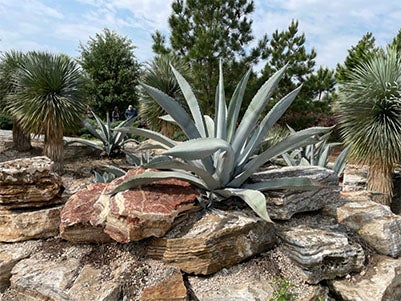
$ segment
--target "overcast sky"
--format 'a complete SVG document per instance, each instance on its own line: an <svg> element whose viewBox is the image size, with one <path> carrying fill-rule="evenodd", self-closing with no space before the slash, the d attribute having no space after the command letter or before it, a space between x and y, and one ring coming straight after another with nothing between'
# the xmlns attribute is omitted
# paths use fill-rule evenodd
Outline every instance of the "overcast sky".
<svg viewBox="0 0 401 301"><path fill-rule="evenodd" d="M0 0L0 51L13 49L25 51L30 50L45 50L57 53L65 53L74 57L79 55L79 42L85 44L89 38L107 28L129 38L137 48L134 53L141 62L151 59L153 55L151 47L152 43L151 34L157 29L168 35L169 30L167 20L170 13L171 0L5 0ZM269 38L276 29L285 30L293 19L298 19L300 31L306 33L307 48L315 48L317 52L316 64L330 67L334 67L346 57L348 48L357 43L366 32L373 32L378 45L383 46L390 42L401 27L401 0L283 0L255 0L255 11L252 16L253 20L253 33L257 39L267 32Z"/></svg>

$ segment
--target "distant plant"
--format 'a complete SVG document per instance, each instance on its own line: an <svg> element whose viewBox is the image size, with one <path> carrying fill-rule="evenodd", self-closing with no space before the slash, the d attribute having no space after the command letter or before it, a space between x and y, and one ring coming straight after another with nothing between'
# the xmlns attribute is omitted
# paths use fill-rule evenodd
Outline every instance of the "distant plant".
<svg viewBox="0 0 401 301"><path fill-rule="evenodd" d="M269 301L296 301L297 295L294 291L293 291L296 286L293 284L288 280L282 278L278 278L273 281L274 291L271 298L270 297Z"/></svg>
<svg viewBox="0 0 401 301"><path fill-rule="evenodd" d="M272 158L291 150L316 141L314 135L327 132L328 128L311 128L291 134L281 141L259 154L255 155L267 133L290 105L300 90L300 86L280 100L263 119L258 122L261 115L286 69L286 66L272 76L260 89L253 98L240 122L239 115L246 86L251 70L248 71L239 83L227 109L223 81L222 65L220 61L220 70L219 83L216 91L215 118L203 115L196 98L189 84L180 73L173 68L174 74L191 111L192 119L182 107L172 98L155 88L142 84L143 88L171 115L166 120L172 119L180 127L187 137L187 141L179 143L161 134L150 130L137 128L125 129L120 127L120 131L140 134L155 141L154 146L165 150L161 157L153 159L146 167L164 170L156 172L149 171L132 177L123 182L114 189L111 194L162 179L171 178L186 180L204 191L208 199L208 206L214 201L222 201L231 197L238 197L245 201L259 216L268 221L271 220L267 214L265 197L262 191L272 189L295 188L317 188L311 180L304 178L273 179L267 182L253 183L246 182L250 176Z"/></svg>
<svg viewBox="0 0 401 301"><path fill-rule="evenodd" d="M115 179L115 178L123 176L126 174L126 171L115 166L109 165L105 165L100 168L103 169L103 173L99 171L95 170L93 170L94 178L94 182L97 183L108 183Z"/></svg>
<svg viewBox="0 0 401 301"><path fill-rule="evenodd" d="M107 119L105 124L93 111L92 113L98 125L97 129L91 125L91 123L86 120L83 121L84 126L89 132L92 136L98 139L102 142L102 147L95 142L90 141L81 139L75 139L71 140L66 144L77 143L86 145L104 152L108 157L112 157L123 153L123 146L128 142L138 142L133 139L129 139L127 135L118 131L117 130L123 127L127 127L132 126L135 121L135 117L124 121L114 128L112 128L109 116L107 115Z"/></svg>
<svg viewBox="0 0 401 301"><path fill-rule="evenodd" d="M341 175L344 169L346 164L345 160L349 151L349 145L339 154L333 165L329 165L328 156L329 156L329 152L332 147L342 145L342 143L328 143L328 139L331 133L331 131L318 138L317 137L318 141L316 143L304 146L287 153L282 154L282 156L288 166L318 166L328 168L333 170L339 176ZM296 133L293 129L289 127L289 128L292 133Z"/></svg>

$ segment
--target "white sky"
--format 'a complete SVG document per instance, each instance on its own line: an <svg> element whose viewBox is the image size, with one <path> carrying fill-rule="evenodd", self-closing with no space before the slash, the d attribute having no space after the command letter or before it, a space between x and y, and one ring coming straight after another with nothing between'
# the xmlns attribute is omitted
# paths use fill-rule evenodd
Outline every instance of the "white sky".
<svg viewBox="0 0 401 301"><path fill-rule="evenodd" d="M25 51L30 50L45 50L65 53L74 57L79 55L78 46L80 42L85 44L89 38L107 28L129 38L137 48L134 53L141 62L152 59L151 34L157 29L168 35L168 17L170 13L171 0L20 0L0 0L0 52L12 49ZM371 31L380 47L389 43L401 28L401 0L331 0L255 0L255 11L252 16L253 20L253 33L257 39L266 33L270 36L277 29L282 30L287 28L293 18L299 20L299 30L306 34L307 47L317 49L317 64L334 68L337 63L343 62L349 48L357 43L366 32Z"/></svg>

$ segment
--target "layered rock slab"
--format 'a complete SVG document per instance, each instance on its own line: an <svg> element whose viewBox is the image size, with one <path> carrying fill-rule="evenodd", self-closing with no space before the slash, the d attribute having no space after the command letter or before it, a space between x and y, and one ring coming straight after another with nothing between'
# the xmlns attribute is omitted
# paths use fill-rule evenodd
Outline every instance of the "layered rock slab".
<svg viewBox="0 0 401 301"><path fill-rule="evenodd" d="M91 243L95 242L100 243L113 241L104 231L104 227L100 226L93 226L90 221L96 219L97 213L93 206L107 185L106 183L90 184L86 189L79 191L70 197L63 208L60 217L61 220L59 229L60 231L60 236L64 239L73 242L80 243L87 242Z"/></svg>
<svg viewBox="0 0 401 301"><path fill-rule="evenodd" d="M401 254L401 216L393 214L389 207L372 201L368 192L342 192L343 199L333 203L325 208L325 213L336 218L338 223L346 225L360 236L363 240L380 254L387 255L398 258Z"/></svg>
<svg viewBox="0 0 401 301"><path fill-rule="evenodd" d="M152 285L145 288L144 289L141 295L141 301L187 301L187 290L185 286L182 274L178 271L176 271L157 283Z"/></svg>
<svg viewBox="0 0 401 301"><path fill-rule="evenodd" d="M303 190L301 189L285 189L278 191L271 191L265 192L268 213L272 219L283 220L289 220L294 214L303 212L314 211L321 209L327 204L339 198L339 193L340 189L338 185L338 176L332 171L324 168L312 166L295 166L293 167L285 167L278 169L273 169L255 173L251 178L253 182L259 182L297 177L298 178L306 178L312 180L316 185L316 189Z"/></svg>
<svg viewBox="0 0 401 301"><path fill-rule="evenodd" d="M207 275L214 273L225 267L229 267L257 254L265 251L273 247L275 240L275 230L273 224L269 223L258 217L251 211L234 211L226 212L214 210L203 213L192 214L190 218L177 225L168 232L163 238L151 239L147 248L149 256L163 261L188 273Z"/></svg>
<svg viewBox="0 0 401 301"><path fill-rule="evenodd" d="M344 276L352 272L357 272L362 269L365 258L364 252L361 246L357 243L353 243L347 238L346 234L341 232L337 227L314 227L307 225L300 225L295 227L283 227L278 232L279 237L282 239L285 250L288 252L288 256L302 269L307 277L307 281L312 284L316 284L323 280Z"/></svg>
<svg viewBox="0 0 401 301"><path fill-rule="evenodd" d="M332 291L334 291L342 300L349 301L375 301L379 300L388 301L397 301L401 300L401 259L397 259L381 256L375 256L371 261L364 274L356 275L350 279L334 280L329 282Z"/></svg>

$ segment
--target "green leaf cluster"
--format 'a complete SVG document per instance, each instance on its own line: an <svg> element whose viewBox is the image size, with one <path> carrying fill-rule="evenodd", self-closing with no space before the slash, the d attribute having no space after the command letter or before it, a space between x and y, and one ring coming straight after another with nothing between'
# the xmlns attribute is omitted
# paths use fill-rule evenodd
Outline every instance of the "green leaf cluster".
<svg viewBox="0 0 401 301"><path fill-rule="evenodd" d="M220 73L218 85L216 89L214 119L207 115L203 114L198 101L191 87L184 77L173 68L173 72L181 89L190 111L189 113L174 99L157 89L144 84L142 86L169 115L165 120L173 120L181 129L187 137L186 141L179 143L161 134L150 130L137 128L131 129L121 128L120 131L138 134L157 141L159 148L165 149L162 157L153 160L145 167L166 170L158 172L149 171L131 178L120 184L112 193L135 187L161 179L168 178L176 178L188 181L207 193L210 201L221 200L231 197L238 197L242 199L261 217L268 221L265 197L262 191L272 189L280 189L290 187L313 187L313 183L307 179L291 178L261 183L248 183L247 181L251 175L271 159L292 149L315 142L313 136L327 131L327 128L311 128L291 134L286 138L257 155L257 151L267 133L291 104L300 90L300 86L285 96L264 116L262 114L274 91L286 70L285 66L264 83L245 110L245 114L240 118L240 112L247 83L251 70L246 73L238 84L228 107L225 100L225 95L222 62L219 64Z"/></svg>

